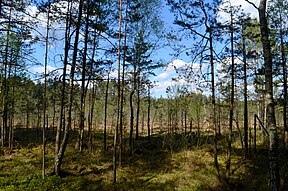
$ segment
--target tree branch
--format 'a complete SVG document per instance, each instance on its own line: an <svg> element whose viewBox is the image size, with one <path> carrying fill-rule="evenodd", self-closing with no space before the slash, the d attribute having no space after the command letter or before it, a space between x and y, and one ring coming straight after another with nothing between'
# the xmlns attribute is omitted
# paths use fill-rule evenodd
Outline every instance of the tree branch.
<svg viewBox="0 0 288 191"><path fill-rule="evenodd" d="M259 9L254 3L249 0L244 0L251 5L256 9L259 10Z"/></svg>

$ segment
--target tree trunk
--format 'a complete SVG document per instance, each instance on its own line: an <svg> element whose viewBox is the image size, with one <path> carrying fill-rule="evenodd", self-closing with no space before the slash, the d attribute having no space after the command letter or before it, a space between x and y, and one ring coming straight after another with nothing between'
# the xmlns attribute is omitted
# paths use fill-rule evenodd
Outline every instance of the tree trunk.
<svg viewBox="0 0 288 191"><path fill-rule="evenodd" d="M287 133L288 129L287 128L287 97L288 99L287 92L287 75L286 58L286 53L284 39L283 34L284 34L282 26L282 12L280 12L280 22L281 20L280 27L280 35L281 51L282 65L283 79L284 87L283 94L284 92L283 103L283 116L284 130L283 134L284 132L284 148L286 149Z"/></svg>
<svg viewBox="0 0 288 191"><path fill-rule="evenodd" d="M104 150L107 150L107 116L108 100L108 95L109 85L110 77L108 72L108 75L106 85L105 96L104 111Z"/></svg>
<svg viewBox="0 0 288 191"><path fill-rule="evenodd" d="M125 77L125 69L126 61L127 37L127 30L128 18L127 20L128 14L128 9L126 6L125 17L126 17L124 27L124 43L123 48L124 46L123 55L122 72L121 82L121 86L120 109L120 144L119 161L119 165L121 168L122 162L123 144L122 142L123 136L123 115L124 99L124 95ZM129 6L128 4L127 6Z"/></svg>
<svg viewBox="0 0 288 191"><path fill-rule="evenodd" d="M129 105L130 103L130 130L129 139L130 155L134 154L133 153L133 136L134 116L133 103L134 87L133 88L133 89L130 94Z"/></svg>
<svg viewBox="0 0 288 191"><path fill-rule="evenodd" d="M133 153L133 140L134 118L134 114L133 101L133 97L135 92L136 86L136 65L137 64L133 63L134 71L133 69L133 74L132 89L130 93L129 103L130 107L130 132L129 139L130 155L134 154Z"/></svg>
<svg viewBox="0 0 288 191"><path fill-rule="evenodd" d="M59 124L57 127L56 131L55 150L55 154L54 173L56 173L56 174L60 173L60 168L61 162L59 158L62 155L59 155L61 140L62 132L66 130L65 125L65 110L66 102L65 98L66 98L65 94L66 90L66 78L68 62L69 51L70 43L70 37L71 17L71 9L72 5L69 1L67 8L66 22L65 41L64 56L63 65L63 71L61 95L60 108Z"/></svg>
<svg viewBox="0 0 288 191"><path fill-rule="evenodd" d="M273 95L273 82L272 59L270 42L269 37L269 32L267 19L266 14L266 8L267 0L260 0L259 9L259 14L261 33L261 39L263 47L264 58L265 72L265 91L266 113L266 125L269 130L270 144L269 148L270 152L269 154L270 164L270 191L279 191L279 183L280 179L279 175L278 154L278 138L276 125L275 114Z"/></svg>
<svg viewBox="0 0 288 191"><path fill-rule="evenodd" d="M151 104L151 99L150 90L150 86L148 83L148 110L147 108L148 112L147 117L147 123L148 135L149 141L150 139L151 134L150 129L150 118Z"/></svg>
<svg viewBox="0 0 288 191"><path fill-rule="evenodd" d="M7 100L8 96L7 71L8 63L9 49L10 37L11 23L11 19L12 9L11 4L9 8L8 22L5 46L4 65L4 71L2 85L2 93L3 91L2 98L2 123L1 134L2 146L5 146L6 144L7 133L8 125L8 104Z"/></svg>
<svg viewBox="0 0 288 191"><path fill-rule="evenodd" d="M0 16L2 13L2 0L0 0Z"/></svg>
<svg viewBox="0 0 288 191"><path fill-rule="evenodd" d="M46 121L48 121L47 118L46 114L47 106L47 74L48 56L48 50L49 34L50 16L50 3L48 4L47 19L46 33L45 42L45 48L44 73L44 81L43 100L43 121L42 138L42 142L43 146L42 151L42 177L44 180L45 176L45 166L46 148Z"/></svg>
<svg viewBox="0 0 288 191"><path fill-rule="evenodd" d="M288 154L286 150L287 150L287 130L288 132L287 123L287 98L288 100L287 91L287 76L286 57L286 53L284 39L283 34L284 34L282 26L282 21L283 23L282 16L282 11L280 11L280 33L281 52L282 64L283 80L284 86L283 95L284 93L283 100L283 120L284 126L283 137L283 141L284 147L283 145L284 151L284 157L287 158L287 154ZM287 183L287 174L285 171L283 177L284 181L284 184L283 182L284 188ZM285 168L286 164L284 167Z"/></svg>
<svg viewBox="0 0 288 191"><path fill-rule="evenodd" d="M74 94L74 77L76 65L78 49L79 36L80 32L81 20L82 18L83 0L80 0L79 5L79 10L77 24L76 22L75 37L73 55L71 68L69 82L68 102L68 122L67 120L68 125L64 133L63 141L60 147L55 164L55 169L54 169L56 174L59 174L63 158L68 142L69 134L72 124L72 109Z"/></svg>
<svg viewBox="0 0 288 191"><path fill-rule="evenodd" d="M245 157L247 160L248 156L248 107L247 90L247 68L246 53L245 38L246 37L242 36L242 44L243 60L244 80L244 149ZM243 30L242 33L243 35Z"/></svg>
<svg viewBox="0 0 288 191"><path fill-rule="evenodd" d="M30 121L29 116L29 108L28 107L29 101L28 99L26 104L27 104L26 108L27 106L26 111L26 130L28 133L29 123L29 119Z"/></svg>
<svg viewBox="0 0 288 191"><path fill-rule="evenodd" d="M219 165L218 162L218 153L217 149L218 145L217 143L218 139L217 132L216 118L216 114L215 89L215 80L214 65L213 50L213 46L212 29L211 28L207 28L209 32L209 44L210 58L211 76L211 82L212 100L212 124L214 131L214 165L218 179L220 179Z"/></svg>
<svg viewBox="0 0 288 191"><path fill-rule="evenodd" d="M93 83L92 92L92 96L90 92L91 97L92 97L89 105L90 107L89 111L88 126L89 136L88 134L89 140L89 153L92 154L93 150L93 138L92 134L93 126L93 118L94 108L95 96L96 98L95 88L94 81Z"/></svg>
<svg viewBox="0 0 288 191"><path fill-rule="evenodd" d="M136 135L136 140L140 139L139 138L139 124L140 108L140 101L141 103L140 96L140 72L141 71L137 72L138 77L137 78L137 104L136 119L136 129L135 127Z"/></svg>
<svg viewBox="0 0 288 191"><path fill-rule="evenodd" d="M184 117L184 134L186 137L187 131L187 108L185 108Z"/></svg>
<svg viewBox="0 0 288 191"><path fill-rule="evenodd" d="M218 99L218 109L217 113L218 111L217 120L218 118L217 125L218 135L221 136L221 101L222 100Z"/></svg>
<svg viewBox="0 0 288 191"><path fill-rule="evenodd" d="M113 183L116 183L117 181L117 163L116 159L117 151L117 145L118 135L120 116L121 116L120 111L120 105L121 99L120 101L121 95L121 90L120 86L121 79L120 81L121 73L121 37L122 19L122 0L119 0L119 22L118 41L118 76L117 101L117 122L115 130L113 147Z"/></svg>
<svg viewBox="0 0 288 191"><path fill-rule="evenodd" d="M12 103L11 108L12 112L10 114L10 123L9 127L10 125L9 132L9 148L12 149L13 149L14 133L14 120L15 104L15 83L13 83L12 88ZM16 76L16 68L14 65L14 80Z"/></svg>
<svg viewBox="0 0 288 191"><path fill-rule="evenodd" d="M84 135L85 119L85 103L87 88L86 90L87 85L85 84L86 80L86 70L87 52L88 46L89 22L89 8L87 7L86 19L85 23L86 25L85 29L84 42L83 60L82 69L81 89L80 108L80 118L79 137L79 151L82 152L84 139Z"/></svg>
<svg viewBox="0 0 288 191"><path fill-rule="evenodd" d="M94 105L96 97L95 87L94 80L92 83L92 99L90 102L89 106L90 108L88 120L88 129L89 149L89 153L92 154L93 148L93 138L92 134L93 126L93 121ZM96 51L97 41L97 30L96 27L94 31L93 48L90 63L90 74L88 80L88 82L86 86L86 91L88 88L88 84L90 83L93 73L93 64ZM98 18L99 17L95 18L98 19ZM107 116L107 115L108 114L104 115ZM96 22L98 21L97 19ZM109 95L104 95L107 96Z"/></svg>
<svg viewBox="0 0 288 191"><path fill-rule="evenodd" d="M229 122L228 143L227 157L226 168L226 179L229 184L230 174L232 173L230 172L231 166L231 161L232 143L232 137L233 123L234 105L234 90L235 84L234 86L235 80L234 81L235 76L235 72L234 53L234 31L233 16L233 12L232 14L233 9L234 8L230 7L230 17L231 21L230 28L230 34L231 52L231 92L230 103Z"/></svg>
<svg viewBox="0 0 288 191"><path fill-rule="evenodd" d="M55 134L55 124L56 110L56 101L55 96L52 97L53 103L53 109L52 124L52 135L54 138ZM55 85L54 88L54 92L55 94L56 87Z"/></svg>
<svg viewBox="0 0 288 191"><path fill-rule="evenodd" d="M38 100L37 107L37 124L36 129L37 141L41 142L39 141L41 141L41 137L39 135L39 131L41 124L41 118L42 120L41 115L42 117L41 113L40 102L43 100Z"/></svg>

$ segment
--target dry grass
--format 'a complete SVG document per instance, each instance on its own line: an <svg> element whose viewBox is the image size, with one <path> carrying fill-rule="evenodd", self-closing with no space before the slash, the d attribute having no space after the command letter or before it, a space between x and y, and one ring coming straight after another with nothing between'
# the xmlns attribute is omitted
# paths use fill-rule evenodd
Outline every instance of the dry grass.
<svg viewBox="0 0 288 191"><path fill-rule="evenodd" d="M142 137L134 143L135 148L133 156L129 156L127 146L124 151L122 166L117 169L117 184L112 183L113 178L112 159L112 147L107 151L103 151L102 138L101 132L94 135L95 150L93 154L89 154L87 150L81 152L75 151L73 140L67 149L63 163L62 169L65 173L61 177L57 176L48 176L43 181L41 177L41 145L36 142L33 144L22 144L26 147L15 149L11 155L0 156L0 190L9 190L108 190L179 190L183 191L204 190L267 190L268 183L267 146L259 146L257 159L253 160L243 160L241 145L237 137L234 139L233 148L232 166L233 174L228 185L224 180L226 155L225 148L225 137L221 138L219 150L219 162L222 181L220 182L216 176L213 164L213 153L212 136L201 135L200 145L197 145L197 136L193 134L186 137L180 134L152 136L150 141L146 137ZM54 145L49 143L47 149L47 170L48 174L52 172L53 168L53 161ZM112 140L110 136L109 146ZM259 140L259 144L264 143Z"/></svg>

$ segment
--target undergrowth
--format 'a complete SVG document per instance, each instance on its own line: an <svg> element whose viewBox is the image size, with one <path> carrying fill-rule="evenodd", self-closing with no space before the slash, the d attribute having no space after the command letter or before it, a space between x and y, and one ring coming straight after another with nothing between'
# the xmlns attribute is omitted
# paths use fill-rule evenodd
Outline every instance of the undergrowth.
<svg viewBox="0 0 288 191"><path fill-rule="evenodd" d="M74 149L75 139L71 140L64 157L61 176L51 175L53 171L54 147L54 143L48 143L47 147L46 164L47 167L45 180L41 177L42 154L40 142L34 142L31 140L24 140L32 142L24 147L19 145L15 148L11 154L0 156L0 190L10 191L19 190L105 190L181 190L185 191L208 190L216 191L221 190L268 190L269 178L268 167L268 154L266 141L262 138L257 142L257 157L252 149L251 160L243 158L243 151L237 135L233 137L232 173L229 184L225 180L226 144L226 137L222 135L219 139L218 155L221 176L219 180L215 173L213 157L213 135L201 135L200 137L194 133L184 135L179 133L171 134L153 135L149 140L146 136L134 141L134 153L130 157L128 146L124 146L122 166L117 169L117 183L113 185L112 150L112 137L109 138L108 147L107 151L102 150L103 146L101 133L97 132L94 136L94 142L95 146L92 154L88 154L88 149L84 149L81 153Z"/></svg>

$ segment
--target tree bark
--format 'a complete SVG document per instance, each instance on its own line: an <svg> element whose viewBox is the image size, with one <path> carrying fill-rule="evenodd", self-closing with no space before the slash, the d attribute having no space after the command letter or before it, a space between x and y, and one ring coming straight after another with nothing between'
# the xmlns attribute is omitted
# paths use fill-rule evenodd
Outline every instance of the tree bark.
<svg viewBox="0 0 288 191"><path fill-rule="evenodd" d="M59 151L57 156L56 154L57 159L55 161L55 169L54 169L56 174L59 174L64 154L68 143L69 135L70 130L72 125L72 109L74 94L74 77L76 65L78 49L79 36L82 16L83 6L83 0L80 0L78 9L79 9L78 15L78 19L76 24L75 33L74 49L73 52L72 62L69 80L69 84L68 101L68 116L67 127L65 130L62 144L61 145Z"/></svg>
<svg viewBox="0 0 288 191"><path fill-rule="evenodd" d="M234 105L234 93L235 79L234 81L235 76L235 72L234 53L234 32L233 15L232 10L233 12L233 7L230 6L230 15L231 23L229 27L230 29L230 34L231 52L231 89L230 102L229 121L228 143L227 157L226 168L226 179L229 183L230 175L231 161L232 143L232 137L233 123Z"/></svg>
<svg viewBox="0 0 288 191"><path fill-rule="evenodd" d="M119 0L119 22L118 41L118 77L117 100L117 122L115 130L113 147L113 183L115 184L117 181L117 163L116 159L117 151L117 146L118 134L120 118L120 105L121 99L120 101L121 95L121 87L120 89L121 83L120 85L121 79L120 81L121 75L121 37L122 19L122 0Z"/></svg>
<svg viewBox="0 0 288 191"><path fill-rule="evenodd" d="M46 34L45 41L45 48L44 73L44 81L43 100L43 120L42 139L43 144L42 153L42 177L44 180L45 176L45 166L46 148L46 121L48 121L47 118L46 114L47 106L47 74L48 56L49 34L50 16L50 3L48 3L47 18Z"/></svg>
<svg viewBox="0 0 288 191"><path fill-rule="evenodd" d="M279 191L279 183L280 179L279 175L278 154L278 138L276 125L275 114L273 95L273 81L272 60L271 47L269 37L269 32L267 19L266 14L266 8L267 0L260 0L259 9L259 14L261 33L261 39L263 47L264 58L265 72L265 91L266 113L266 125L269 130L270 143L269 147L270 153L269 157L270 173L270 191Z"/></svg>
<svg viewBox="0 0 288 191"><path fill-rule="evenodd" d="M122 142L123 136L123 114L124 100L124 96L125 78L125 67L126 63L127 41L127 30L128 18L127 20L128 14L128 9L126 6L125 17L126 17L124 25L124 41L123 48L124 46L123 53L123 59L122 68L121 85L121 95L120 100L121 98L120 105L120 125L120 144L119 161L119 165L121 168L122 162L123 144ZM127 1L127 6L129 6L128 3Z"/></svg>
<svg viewBox="0 0 288 191"><path fill-rule="evenodd" d="M8 96L7 71L8 64L9 48L10 36L11 24L11 20L12 8L10 4L9 10L8 21L6 39L5 46L4 65L4 71L2 83L2 119L1 136L2 146L5 146L6 144L7 137L8 119L8 104L7 100Z"/></svg>
<svg viewBox="0 0 288 191"><path fill-rule="evenodd" d="M217 177L220 179L219 165L218 162L218 150L217 152L218 146L218 142L217 144L218 138L217 132L216 117L216 108L215 89L215 78L214 65L213 50L213 46L212 29L210 28L206 28L209 29L209 44L210 58L211 76L211 82L212 100L212 124L214 131L214 165Z"/></svg>
<svg viewBox="0 0 288 191"><path fill-rule="evenodd" d="M135 92L136 86L136 63L133 63L134 71L133 69L132 89L130 93L129 103L130 105L130 130L129 141L130 151L130 155L134 154L133 153L133 139L134 123L134 114L133 101L133 97Z"/></svg>
<svg viewBox="0 0 288 191"><path fill-rule="evenodd" d="M245 40L245 36L242 36L242 52L243 60L244 80L244 148L245 158L247 159L249 154L248 147L248 107L247 90L247 66L246 49ZM243 31L242 29L242 33L243 35Z"/></svg>
<svg viewBox="0 0 288 191"><path fill-rule="evenodd" d="M86 67L87 55L88 43L89 25L89 8L87 7L86 19L85 23L86 27L85 26L84 44L83 59L82 70L81 89L81 95L80 102L81 100L80 107L80 118L79 137L79 151L82 152L84 139L84 135L85 119L85 112L86 96L87 88L86 90L87 85L85 84L86 80Z"/></svg>
<svg viewBox="0 0 288 191"><path fill-rule="evenodd" d="M110 78L109 73L108 73L106 85L105 96L104 111L104 138L103 136L104 140L104 150L107 150L107 116L108 100L108 96L109 84Z"/></svg>
<svg viewBox="0 0 288 191"><path fill-rule="evenodd" d="M136 135L136 140L140 139L139 138L139 124L140 108L140 101L141 103L140 96L140 84L141 86L140 77L140 69L138 69L137 76L138 76L137 79L137 104L136 119L136 129L135 127Z"/></svg>
<svg viewBox="0 0 288 191"><path fill-rule="evenodd" d="M287 133L288 129L287 128L287 97L288 99L287 92L287 75L286 58L286 53L284 39L283 34L284 34L282 26L282 12L280 12L280 39L281 53L281 57L283 77L284 88L283 93L284 93L283 102L283 113L284 131L284 143L285 147L284 148L286 149Z"/></svg>
<svg viewBox="0 0 288 191"><path fill-rule="evenodd" d="M0 0L0 16L2 13L2 0Z"/></svg>
<svg viewBox="0 0 288 191"><path fill-rule="evenodd" d="M134 154L133 153L133 137L134 121L134 117L133 102L133 97L135 90L134 90L135 88L133 87L132 91L131 91L129 100L130 108L130 130L129 139L130 155ZM134 85L134 82L133 83Z"/></svg>
<svg viewBox="0 0 288 191"><path fill-rule="evenodd" d="M66 78L68 62L69 51L70 43L70 36L71 16L71 9L72 5L69 1L67 8L65 36L65 46L64 51L63 70L62 81L61 94L60 109L59 124L57 127L56 131L55 150L55 158L54 169L54 173L58 174L60 171L59 164L60 166L59 156L62 157L59 154L62 132L66 129L65 126L65 110L66 102L65 98L66 98L65 94L66 90Z"/></svg>
<svg viewBox="0 0 288 191"><path fill-rule="evenodd" d="M150 117L151 105L151 101L150 88L150 84L148 84L148 107L147 111L148 109L147 118L147 123L148 135L149 141L150 139L151 134L150 127ZM186 134L186 128L185 129L185 136ZM186 124L184 125L186 126ZM185 120L186 122L186 119Z"/></svg>

